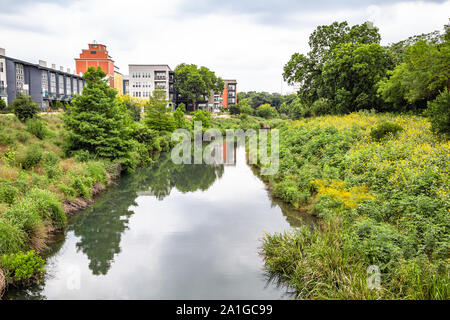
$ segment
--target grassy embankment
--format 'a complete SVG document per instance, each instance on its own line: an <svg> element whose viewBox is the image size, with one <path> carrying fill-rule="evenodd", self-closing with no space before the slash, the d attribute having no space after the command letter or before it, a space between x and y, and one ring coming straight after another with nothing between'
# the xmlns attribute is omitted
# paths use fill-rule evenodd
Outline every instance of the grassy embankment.
<svg viewBox="0 0 450 320"><path fill-rule="evenodd" d="M305 227L295 231L282 234L266 235L262 245L267 269L296 289L300 299L449 299L450 199L450 142L441 140L431 133L428 121L423 117L399 115L358 113L344 116L327 116L287 122L280 131L280 171L267 180L275 196L297 207L307 208L312 213L322 218L319 226L314 230ZM375 284L373 271L366 270L373 264L381 270L381 287L371 290L367 282ZM404 128L394 134L388 133L384 135L384 128L396 129L394 123Z"/></svg>
<svg viewBox="0 0 450 320"><path fill-rule="evenodd" d="M62 120L58 114L41 116L43 122L31 120L24 124L13 115L0 115L0 264L3 270L0 267L0 298L3 289L7 284L27 282L43 272L43 261L36 253L45 251L54 231L65 229L67 221L67 215L76 210L86 207L94 194L104 189L120 172L120 166L107 160L82 162L72 158L66 158L62 149L64 133ZM30 249L35 252L26 254Z"/></svg>

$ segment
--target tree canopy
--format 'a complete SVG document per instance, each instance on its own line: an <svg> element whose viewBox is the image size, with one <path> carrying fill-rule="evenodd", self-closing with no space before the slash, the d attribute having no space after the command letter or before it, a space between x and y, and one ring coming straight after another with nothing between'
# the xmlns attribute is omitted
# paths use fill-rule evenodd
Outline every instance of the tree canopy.
<svg viewBox="0 0 450 320"><path fill-rule="evenodd" d="M319 26L311 35L309 39L309 45L311 50L307 54L295 53L284 67L283 77L289 84L300 83L302 87L299 94L303 102L311 103L320 98L325 98L326 85L323 78L323 69L325 64L329 61L331 53L340 45L348 43L370 44L379 43L381 38L377 28L369 22L359 25L349 26L347 22L335 22L330 25Z"/></svg>
<svg viewBox="0 0 450 320"><path fill-rule="evenodd" d="M184 99L191 103L196 111L199 102L206 101L210 95L211 91L222 92L224 88L224 83L222 79L216 76L214 72L203 66L199 68L194 64L188 64L182 63L176 67L174 72L175 84L174 84L176 92Z"/></svg>
<svg viewBox="0 0 450 320"><path fill-rule="evenodd" d="M94 155L103 158L113 159L122 158L128 158L130 153L133 149L134 144L130 138L131 130L131 119L125 107L116 97L117 91L109 87L105 79L106 75L100 67L96 68L90 67L84 75L86 82L86 86L83 90L82 94L75 97L63 118L65 126L69 132L66 141L66 147L69 154L73 152L85 150Z"/></svg>

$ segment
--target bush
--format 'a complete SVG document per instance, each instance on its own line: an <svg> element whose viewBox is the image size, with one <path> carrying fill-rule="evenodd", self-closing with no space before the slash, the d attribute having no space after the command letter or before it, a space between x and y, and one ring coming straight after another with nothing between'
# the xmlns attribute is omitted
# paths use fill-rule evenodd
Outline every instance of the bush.
<svg viewBox="0 0 450 320"><path fill-rule="evenodd" d="M180 104L173 114L174 115L175 123L177 128L185 128L186 126L186 120L184 115L184 111L185 109L183 104Z"/></svg>
<svg viewBox="0 0 450 320"><path fill-rule="evenodd" d="M19 159L19 163L21 163L23 169L27 170L35 166L41 162L43 156L43 152L40 146L35 144L32 145L27 147L25 151L25 155L23 159Z"/></svg>
<svg viewBox="0 0 450 320"><path fill-rule="evenodd" d="M239 106L235 104L231 104L229 107L229 113L232 115L240 114L241 112Z"/></svg>
<svg viewBox="0 0 450 320"><path fill-rule="evenodd" d="M0 203L3 202L8 204L12 204L15 200L18 195L19 191L17 188L7 183L1 183L0 186Z"/></svg>
<svg viewBox="0 0 450 320"><path fill-rule="evenodd" d="M0 218L0 255L8 253L15 253L20 251L24 249L27 238L25 232L15 225L3 218Z"/></svg>
<svg viewBox="0 0 450 320"><path fill-rule="evenodd" d="M193 120L193 124L194 126L194 122L199 121L202 123L202 126L205 130L205 128L209 128L211 125L211 117L210 113L205 111L199 110L198 110L194 113Z"/></svg>
<svg viewBox="0 0 450 320"><path fill-rule="evenodd" d="M30 135L29 134L25 132L20 131L16 133L16 137L19 142L24 143L28 141L30 137Z"/></svg>
<svg viewBox="0 0 450 320"><path fill-rule="evenodd" d="M240 120L243 121L249 120L248 119L248 115L244 113L243 112L240 116Z"/></svg>
<svg viewBox="0 0 450 320"><path fill-rule="evenodd" d="M12 109L17 118L21 121L24 122L29 119L33 118L39 113L40 109L38 105L34 102L30 96L18 95L11 106Z"/></svg>
<svg viewBox="0 0 450 320"><path fill-rule="evenodd" d="M240 106L240 110L241 114L245 114L252 115L254 114L254 109L250 106L247 104L243 104L245 105Z"/></svg>
<svg viewBox="0 0 450 320"><path fill-rule="evenodd" d="M331 106L328 100L324 98L320 98L313 103L310 108L313 115L316 116L324 115L333 113L331 109Z"/></svg>
<svg viewBox="0 0 450 320"><path fill-rule="evenodd" d="M0 112L4 111L5 109L6 111L7 106L6 102L1 98L0 99Z"/></svg>
<svg viewBox="0 0 450 320"><path fill-rule="evenodd" d="M72 156L74 157L76 161L81 162L87 162L96 158L95 155L91 154L89 151L85 150L79 150L72 152Z"/></svg>
<svg viewBox="0 0 450 320"><path fill-rule="evenodd" d="M58 229L62 229L66 226L67 222L67 218L60 201L58 200L56 196L49 191L36 188L34 188L27 195L24 201L32 201L34 210L39 214L41 218L47 220L51 220L54 227Z"/></svg>
<svg viewBox="0 0 450 320"><path fill-rule="evenodd" d="M26 281L30 280L34 278L40 278L44 274L45 270L45 263L44 259L31 250L25 253L24 252L14 253L3 255L0 259L0 267L6 271L6 276L8 280L19 281Z"/></svg>
<svg viewBox="0 0 450 320"><path fill-rule="evenodd" d="M4 218L27 233L30 240L38 232L42 231L44 226L42 219L40 215L32 201L28 199L26 200L24 200L7 209L3 215Z"/></svg>
<svg viewBox="0 0 450 320"><path fill-rule="evenodd" d="M390 135L394 136L398 133L404 130L403 129L400 125L392 122L384 122L380 124L379 124L371 130L370 135L372 139L376 141L380 141L390 134Z"/></svg>
<svg viewBox="0 0 450 320"><path fill-rule="evenodd" d="M31 133L41 140L45 138L48 134L48 130L46 125L42 120L35 118L31 119L26 120L27 131Z"/></svg>
<svg viewBox="0 0 450 320"><path fill-rule="evenodd" d="M268 104L264 104L258 107L256 112L259 117L262 117L267 119L271 118L276 117L278 113L277 112L275 108Z"/></svg>
<svg viewBox="0 0 450 320"><path fill-rule="evenodd" d="M433 132L445 135L450 138L450 92L446 90L440 93L434 101L428 102L428 108L425 113L430 119L431 124Z"/></svg>
<svg viewBox="0 0 450 320"><path fill-rule="evenodd" d="M59 161L59 157L55 152L51 151L50 152L46 152L44 155L44 163L47 165L51 166L55 166Z"/></svg>

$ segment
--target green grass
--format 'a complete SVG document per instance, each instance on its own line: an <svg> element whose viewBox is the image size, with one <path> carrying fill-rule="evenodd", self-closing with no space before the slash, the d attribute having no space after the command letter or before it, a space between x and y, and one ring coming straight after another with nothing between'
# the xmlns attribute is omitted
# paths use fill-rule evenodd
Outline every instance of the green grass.
<svg viewBox="0 0 450 320"><path fill-rule="evenodd" d="M288 122L286 126L280 127L280 171L267 180L275 196L292 205L305 208L322 219L319 227L313 230L305 228L284 234L266 235L262 245L267 270L295 288L300 299L449 299L450 277L448 263L450 256L450 178L449 174L450 144L448 140L442 140L430 131L430 125L425 118L399 115L358 113L345 116L327 116ZM380 270L381 288L369 289L367 281L371 275L366 269L374 265Z"/></svg>

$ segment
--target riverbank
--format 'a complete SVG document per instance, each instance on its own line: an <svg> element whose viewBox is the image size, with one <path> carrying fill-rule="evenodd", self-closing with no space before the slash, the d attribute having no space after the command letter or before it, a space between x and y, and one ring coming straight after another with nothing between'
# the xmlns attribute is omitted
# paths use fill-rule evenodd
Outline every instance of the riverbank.
<svg viewBox="0 0 450 320"><path fill-rule="evenodd" d="M448 299L449 295L450 199L449 184L450 143L433 135L428 120L423 117L385 114L371 114L362 112L343 116L325 116L288 122L286 127L280 127L280 171L266 180L276 197L296 207L308 206L311 213L320 217L319 229L302 228L294 232L267 235L263 241L263 251L268 271L279 276L279 280L296 289L298 299Z"/></svg>
<svg viewBox="0 0 450 320"><path fill-rule="evenodd" d="M119 162L114 163L107 160L87 161L77 158L66 158L63 149L64 138L65 134L60 114L41 114L43 126L20 122L15 116L0 115L0 253L2 270L0 277L0 297L6 286L13 284L24 285L41 277L43 273L43 261L40 256L48 247L54 233L64 229L69 215L86 208L93 202L92 198L109 186L119 177L122 170Z"/></svg>

